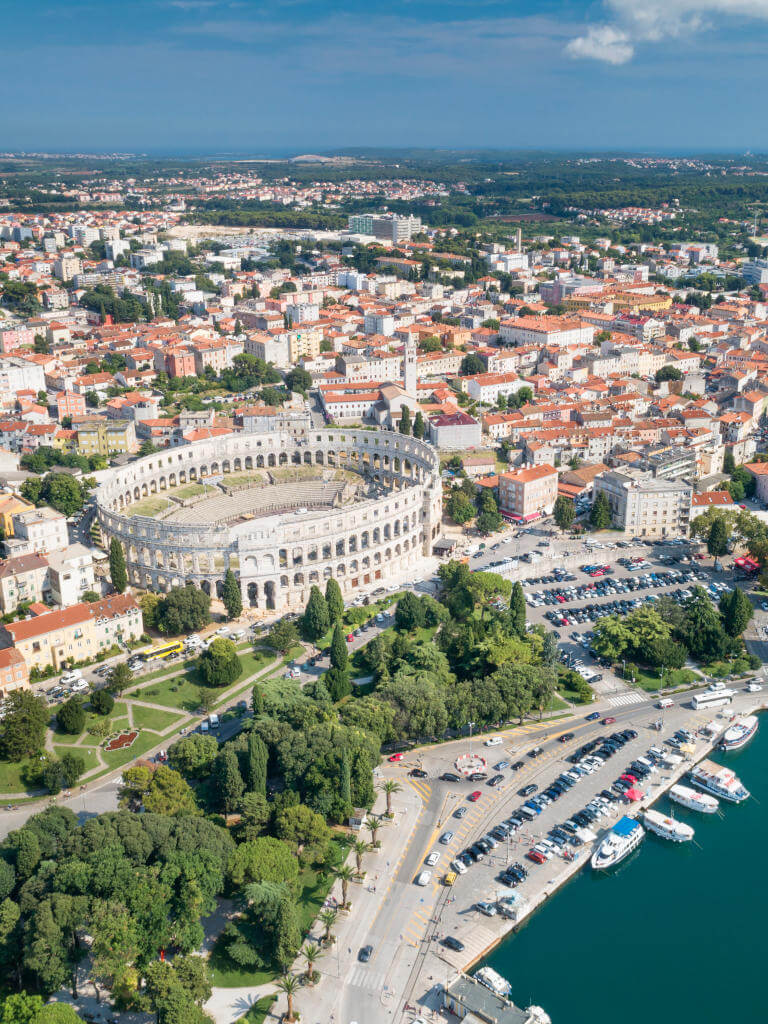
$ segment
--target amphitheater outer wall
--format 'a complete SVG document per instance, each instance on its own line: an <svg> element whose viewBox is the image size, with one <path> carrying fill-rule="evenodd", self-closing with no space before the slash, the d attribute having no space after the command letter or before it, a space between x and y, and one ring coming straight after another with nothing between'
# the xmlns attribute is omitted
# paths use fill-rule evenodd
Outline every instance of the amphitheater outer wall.
<svg viewBox="0 0 768 1024"><path fill-rule="evenodd" d="M161 593L190 582L212 595L220 595L225 572L232 567L240 583L244 606L265 612L303 610L312 584L323 588L329 578L337 579L346 598L394 577L401 577L428 555L440 533L442 500L438 453L426 442L391 432L335 428L314 430L300 440L287 433L241 433L164 450L117 469L97 490L97 514L105 546L116 536L125 550L129 582L137 587ZM385 493L347 506L306 513L287 512L235 524L190 525L129 514L132 503L190 482L226 480L227 474L299 465L353 470L378 483Z"/></svg>

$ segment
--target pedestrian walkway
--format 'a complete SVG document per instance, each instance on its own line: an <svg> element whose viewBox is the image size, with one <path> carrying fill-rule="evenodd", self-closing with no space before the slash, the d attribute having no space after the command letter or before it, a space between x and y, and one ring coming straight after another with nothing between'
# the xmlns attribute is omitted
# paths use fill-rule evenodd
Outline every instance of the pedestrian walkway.
<svg viewBox="0 0 768 1024"><path fill-rule="evenodd" d="M612 707L617 707L631 705L646 702L648 695L643 691L634 690L619 694L608 699L607 703Z"/></svg>

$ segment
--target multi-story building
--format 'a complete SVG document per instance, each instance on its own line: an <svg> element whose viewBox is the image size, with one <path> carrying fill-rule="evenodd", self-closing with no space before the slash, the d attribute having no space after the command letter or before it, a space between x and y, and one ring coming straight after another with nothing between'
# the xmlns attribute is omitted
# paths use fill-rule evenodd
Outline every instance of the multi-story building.
<svg viewBox="0 0 768 1024"><path fill-rule="evenodd" d="M684 479L693 480L698 476L698 465L697 452L692 448L666 447L660 450L649 452L644 459L642 468L651 472L653 476L659 479L674 480Z"/></svg>
<svg viewBox="0 0 768 1024"><path fill-rule="evenodd" d="M348 230L353 233L371 235L394 244L409 240L422 229L422 222L419 217L390 214L380 215L365 214L348 216Z"/></svg>
<svg viewBox="0 0 768 1024"><path fill-rule="evenodd" d="M515 373L485 373L466 378L462 382L462 389L473 399L487 405L494 405L500 396L507 396L514 393L529 385Z"/></svg>
<svg viewBox="0 0 768 1024"><path fill-rule="evenodd" d="M136 432L133 420L96 419L76 424L77 438L76 442L78 454L85 455L101 455L107 457L117 454L130 453L137 450Z"/></svg>
<svg viewBox="0 0 768 1024"><path fill-rule="evenodd" d="M479 446L481 442L481 426L479 421L463 411L458 411L450 413L442 413L429 418L429 439L438 448L442 450L463 450Z"/></svg>
<svg viewBox="0 0 768 1024"><path fill-rule="evenodd" d="M73 544L63 550L50 552L46 557L48 568L48 585L53 601L63 609L81 601L84 593L94 589L95 581L93 559L90 550L81 544Z"/></svg>
<svg viewBox="0 0 768 1024"><path fill-rule="evenodd" d="M60 258L54 261L53 270L54 276L63 281L70 281L78 274L82 272L82 264L80 259L74 256L62 255Z"/></svg>
<svg viewBox="0 0 768 1024"><path fill-rule="evenodd" d="M78 416L85 415L86 411L86 406L85 395L74 392L74 391L60 391L56 396L57 416L59 421L66 416Z"/></svg>
<svg viewBox="0 0 768 1024"><path fill-rule="evenodd" d="M13 396L19 391L30 390L36 393L42 390L46 390L45 375L43 368L36 363L17 356L5 356L0 359L0 394L7 394Z"/></svg>
<svg viewBox="0 0 768 1024"><path fill-rule="evenodd" d="M65 516L50 507L34 508L16 513L13 517L14 539L6 542L6 549L10 556L32 553L45 553L66 547L69 542L67 523Z"/></svg>
<svg viewBox="0 0 768 1024"><path fill-rule="evenodd" d="M68 663L90 660L103 651L120 642L138 640L143 631L141 610L134 598L127 595L115 595L92 603L80 603L58 611L47 612L21 621L8 624L0 628L0 641L11 645L23 658L28 669L52 666L58 670Z"/></svg>
<svg viewBox="0 0 768 1024"><path fill-rule="evenodd" d="M533 345L540 347L552 346L583 345L592 346L594 331L593 325L575 319L553 316L522 316L501 322L499 333L503 341L516 346Z"/></svg>
<svg viewBox="0 0 768 1024"><path fill-rule="evenodd" d="M49 562L41 554L32 553L9 558L0 564L0 609L4 615L14 611L21 602L39 602L43 600Z"/></svg>
<svg viewBox="0 0 768 1024"><path fill-rule="evenodd" d="M635 536L646 538L684 537L688 535L693 487L683 481L654 478L651 473L640 471L610 471L597 477L594 484L594 496L604 493L608 499L611 509L614 527Z"/></svg>
<svg viewBox="0 0 768 1024"><path fill-rule="evenodd" d="M13 648L11 647L0 650L0 699L5 698L15 690L29 688L29 674L27 666L21 654Z"/></svg>
<svg viewBox="0 0 768 1024"><path fill-rule="evenodd" d="M558 473L553 465L545 463L540 465L527 467L514 471L499 474L499 504L502 514L507 518L517 521L527 521L552 512L558 493Z"/></svg>

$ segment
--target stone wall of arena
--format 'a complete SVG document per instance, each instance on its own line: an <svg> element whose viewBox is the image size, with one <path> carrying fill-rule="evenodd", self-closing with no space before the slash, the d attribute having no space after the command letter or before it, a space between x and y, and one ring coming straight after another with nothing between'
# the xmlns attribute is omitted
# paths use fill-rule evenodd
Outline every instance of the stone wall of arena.
<svg viewBox="0 0 768 1024"><path fill-rule="evenodd" d="M160 593L191 582L212 595L220 594L225 572L230 566L239 578L244 606L266 611L302 610L314 583L322 588L330 577L337 579L346 598L359 589L404 573L429 554L440 533L442 501L438 454L429 443L392 432L335 428L312 431L302 440L285 433L241 433L162 451L119 468L97 490L97 514L105 546L116 536L124 547L130 584ZM132 503L182 484L225 478L230 473L292 465L305 465L350 469L378 482L386 492L380 497L310 515L288 512L233 525L189 525L129 514Z"/></svg>

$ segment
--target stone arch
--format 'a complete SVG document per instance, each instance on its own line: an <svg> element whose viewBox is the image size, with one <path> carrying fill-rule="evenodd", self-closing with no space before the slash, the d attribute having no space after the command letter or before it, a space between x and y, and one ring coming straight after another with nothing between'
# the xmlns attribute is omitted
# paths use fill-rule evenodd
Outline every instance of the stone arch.
<svg viewBox="0 0 768 1024"><path fill-rule="evenodd" d="M274 610L276 607L276 589L274 581L267 581L264 586L267 610Z"/></svg>
<svg viewBox="0 0 768 1024"><path fill-rule="evenodd" d="M257 468L264 468L264 454L258 454L256 458L256 464Z"/></svg>
<svg viewBox="0 0 768 1024"><path fill-rule="evenodd" d="M254 582L250 582L247 587L247 596L248 602L251 607L258 607L258 585Z"/></svg>
<svg viewBox="0 0 768 1024"><path fill-rule="evenodd" d="M200 587L203 592L205 592L209 597L211 593L211 585L209 580L204 580L200 583Z"/></svg>
<svg viewBox="0 0 768 1024"><path fill-rule="evenodd" d="M221 598L223 593L223 580L220 579L216 581L215 588L217 598Z"/></svg>
<svg viewBox="0 0 768 1024"><path fill-rule="evenodd" d="M294 586L304 586L304 574L299 572L294 574Z"/></svg>
<svg viewBox="0 0 768 1024"><path fill-rule="evenodd" d="M274 468L276 465L276 458L274 453L269 453L267 460L267 464L269 468Z"/></svg>
<svg viewBox="0 0 768 1024"><path fill-rule="evenodd" d="M251 470L254 468L252 456L246 456L244 465L246 470Z"/></svg>
<svg viewBox="0 0 768 1024"><path fill-rule="evenodd" d="M242 463L240 458L236 457L233 461L233 468L235 472L242 470Z"/></svg>

